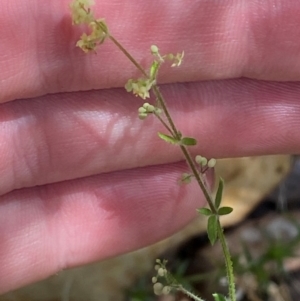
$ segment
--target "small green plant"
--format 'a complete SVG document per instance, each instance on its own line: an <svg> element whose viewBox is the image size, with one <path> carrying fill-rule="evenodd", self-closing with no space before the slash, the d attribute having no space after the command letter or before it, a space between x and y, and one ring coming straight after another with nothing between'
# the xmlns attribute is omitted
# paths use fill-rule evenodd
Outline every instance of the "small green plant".
<svg viewBox="0 0 300 301"><path fill-rule="evenodd" d="M200 301L204 301L201 297L197 296L192 290L191 288L187 289L166 269L167 260L160 261L162 260L158 259L156 261L155 269L157 272L156 276L152 277L152 281L155 295L164 295L169 294L172 290L179 291L183 293L192 299ZM224 296L220 294L215 293L214 292L213 297L215 301L225 301L227 300Z"/></svg>
<svg viewBox="0 0 300 301"><path fill-rule="evenodd" d="M243 248L241 253L234 257L237 277L241 287L246 286L245 292L247 290L247 284L252 283L255 287L255 291L252 290L251 294L256 296L257 301L265 298L264 297L270 295L270 287L275 283L279 285L289 280L289 275L284 264L287 259L297 257L297 249L299 248L300 238L300 226L298 222L289 217L281 218L281 222L288 226L289 230L285 229L283 232L279 224L276 228L276 233L260 228L261 238L263 245L258 255L251 250L251 244L244 241L241 244Z"/></svg>
<svg viewBox="0 0 300 301"><path fill-rule="evenodd" d="M216 197L214 198L205 180L205 174L208 169L214 167L216 160L212 158L208 159L201 156L192 157L188 149L198 143L194 137L186 137L177 128L170 114L165 100L157 84L157 76L161 65L167 61L171 62L171 67L177 67L181 65L184 56L184 52L174 54L170 53L164 55L160 54L159 49L155 44L150 47L150 51L153 57L153 61L148 69L143 68L119 42L112 36L104 19L96 19L91 11L90 6L95 3L91 0L74 0L70 5L73 23L75 25L85 24L89 27L90 33L83 33L76 45L87 53L95 50L97 46L101 44L107 39L111 40L119 49L133 64L141 73L141 77L137 79L129 79L125 85L125 89L144 100L150 97L150 90L154 94L155 100L153 104L146 102L138 109L138 117L143 120L151 116L158 118L165 128L166 133L158 133L159 138L171 144L176 145L180 148L187 163L190 169L190 173L185 173L181 180L186 183L193 179L197 182L205 197L209 208L202 208L198 209L199 213L208 217L207 233L212 245L218 240L221 244L224 256L229 288L229 300L236 301L233 267L231 258L220 221L220 216L231 213L232 208L226 207L220 207L222 198L223 184L223 180L220 178ZM179 284L173 278L167 271L165 267L166 262L158 260L156 265L160 265L158 270L159 276L163 276L172 283L162 287L160 282L154 282L154 290L157 294L160 290L164 293L168 292L175 287L196 300L201 301L202 299L186 290ZM217 301L226 301L225 297L215 293L214 298Z"/></svg>
<svg viewBox="0 0 300 301"><path fill-rule="evenodd" d="M285 214L278 217L278 212L267 224L263 222L264 217L259 221L255 221L254 225L244 223L235 228L229 235L228 239L231 243L235 243L239 239L241 248L235 249L235 253L233 257L236 279L238 300L251 301L261 301L266 300L273 301L277 300L286 301L291 301L293 292L293 268L290 261L298 258L300 238L300 227L299 222L290 216ZM198 294L202 288L207 288L204 293L206 297L209 292L223 290L225 276L222 262L219 258L219 246L215 245L211 253L206 251L206 247L199 249L196 257L209 262L204 271L199 265L198 269L193 268L195 258L181 261L177 256L170 260L171 271L166 269L166 260L161 261L157 260L155 267L156 275L151 279L155 286L155 293L160 296L169 291L175 295L175 300L180 299L181 293L188 291L190 296ZM149 275L142 276L131 290L127 292L126 299L132 301L150 301L155 300L152 295L153 290L150 282ZM249 237L249 233L252 233L254 240ZM245 237L242 233L248 233ZM215 254L210 257L209 254Z"/></svg>

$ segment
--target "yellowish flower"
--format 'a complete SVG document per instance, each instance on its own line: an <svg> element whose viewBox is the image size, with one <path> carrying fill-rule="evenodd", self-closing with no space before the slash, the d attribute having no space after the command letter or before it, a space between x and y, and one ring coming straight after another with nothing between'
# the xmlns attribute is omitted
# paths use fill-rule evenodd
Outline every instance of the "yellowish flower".
<svg viewBox="0 0 300 301"><path fill-rule="evenodd" d="M81 48L85 53L87 53L93 50L95 50L96 46L96 41L90 37L90 36L85 33L83 33L80 40L76 43L76 46Z"/></svg>
<svg viewBox="0 0 300 301"><path fill-rule="evenodd" d="M136 96L138 96L142 98L143 99L149 98L150 96L149 92L151 89L151 88L155 82L155 80L149 79L145 79L141 78L143 79L133 80L131 79L126 83L125 88L128 91L126 92L131 92Z"/></svg>
<svg viewBox="0 0 300 301"><path fill-rule="evenodd" d="M77 25L80 24L89 24L90 22L94 20L94 18L92 13L89 7L94 4L94 0L74 0L70 5L72 20L73 24Z"/></svg>

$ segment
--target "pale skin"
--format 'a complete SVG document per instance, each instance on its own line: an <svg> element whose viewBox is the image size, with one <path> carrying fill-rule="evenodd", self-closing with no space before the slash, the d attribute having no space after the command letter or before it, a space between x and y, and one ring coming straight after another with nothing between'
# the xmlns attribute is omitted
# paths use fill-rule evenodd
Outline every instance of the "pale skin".
<svg viewBox="0 0 300 301"><path fill-rule="evenodd" d="M160 123L152 118L142 122L137 117L137 109L143 101L120 89L128 79L140 75L109 40L94 54L87 55L74 46L82 30L71 25L67 0L3 0L1 4L0 33L0 128L0 242L0 293L5 292L47 277L63 269L120 254L151 244L177 231L195 217L195 209L205 204L197 185L179 186L175 182L186 169L180 151L158 139L156 132L163 129ZM105 18L114 36L145 66L150 62L149 47L154 43L160 47L162 53L185 51L185 60L179 69L162 68L159 81L169 84L161 87L175 122L184 135L194 136L200 142L194 149L196 153L211 157L226 157L300 152L300 14L300 2L291 0L255 1L242 0L220 1L180 1L154 0L137 8L137 1L97 1L96 14Z"/></svg>

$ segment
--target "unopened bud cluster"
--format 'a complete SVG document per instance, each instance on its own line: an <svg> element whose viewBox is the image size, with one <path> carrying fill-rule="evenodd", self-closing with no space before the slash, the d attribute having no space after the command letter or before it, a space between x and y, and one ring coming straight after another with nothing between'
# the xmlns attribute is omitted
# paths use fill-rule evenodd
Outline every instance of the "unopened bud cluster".
<svg viewBox="0 0 300 301"><path fill-rule="evenodd" d="M203 174L210 168L214 168L216 164L216 159L212 158L208 160L207 158L199 155L198 154L195 158L195 162L199 165L199 171L202 175ZM179 183L187 184L191 182L192 178L194 178L194 175L190 173L183 173L179 181L181 182Z"/></svg>
<svg viewBox="0 0 300 301"><path fill-rule="evenodd" d="M157 114L161 114L162 110L148 103L144 103L143 106L138 109L139 117L142 121L143 120L150 114L154 114L153 113Z"/></svg>
<svg viewBox="0 0 300 301"><path fill-rule="evenodd" d="M202 167L206 167L211 168L215 167L216 163L216 159L212 158L208 160L207 158L199 155L198 154L195 158L196 163L200 165Z"/></svg>
<svg viewBox="0 0 300 301"><path fill-rule="evenodd" d="M159 259L156 260L155 270L157 271L157 275L153 277L152 276L153 289L155 294L158 295L166 295L170 293L172 289L172 285L169 283L168 282L168 272L166 268L165 269L165 265L167 261L165 259L163 262ZM159 278L163 278L163 282L167 282L168 283L164 284L158 281Z"/></svg>

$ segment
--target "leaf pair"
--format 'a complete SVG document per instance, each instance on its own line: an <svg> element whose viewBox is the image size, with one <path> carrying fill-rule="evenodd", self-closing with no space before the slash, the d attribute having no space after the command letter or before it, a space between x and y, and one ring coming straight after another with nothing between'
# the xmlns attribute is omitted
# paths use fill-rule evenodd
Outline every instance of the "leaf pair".
<svg viewBox="0 0 300 301"><path fill-rule="evenodd" d="M214 202L214 211L213 213L212 209L206 208L201 208L197 209L198 212L203 215L208 216L207 233L211 244L214 245L218 238L218 230L221 230L221 227L219 223L219 217L223 215L228 215L234 210L230 207L224 206L225 207L220 207L221 204L224 185L224 182L222 178L220 178L218 187L216 195Z"/></svg>
<svg viewBox="0 0 300 301"><path fill-rule="evenodd" d="M197 140L195 138L189 137L184 137L179 140L178 140L172 136L171 136L158 132L158 136L163 140L167 142L172 144L176 144L188 146L193 146L197 144Z"/></svg>

